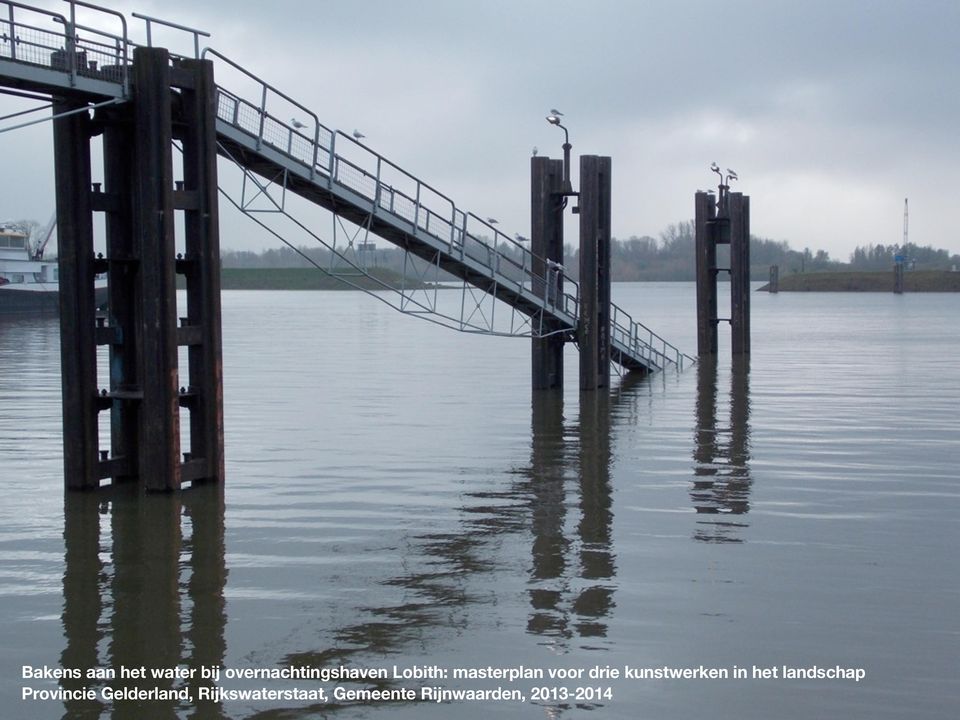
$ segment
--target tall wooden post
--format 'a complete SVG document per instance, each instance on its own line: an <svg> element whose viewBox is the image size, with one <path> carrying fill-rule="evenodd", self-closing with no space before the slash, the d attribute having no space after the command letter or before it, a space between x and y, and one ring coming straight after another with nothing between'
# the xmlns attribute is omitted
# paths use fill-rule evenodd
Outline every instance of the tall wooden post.
<svg viewBox="0 0 960 720"><path fill-rule="evenodd" d="M185 214L185 257L178 261L178 269L186 278L187 304L185 327L181 328L179 343L188 347L189 381L181 402L190 412L190 453L183 467L184 480L222 480L224 476L222 390L222 356L217 183L216 96L212 62L184 59L179 65L194 78L193 86L182 88L184 128L182 137L184 178L184 189L174 193L175 206Z"/></svg>
<svg viewBox="0 0 960 720"><path fill-rule="evenodd" d="M769 269L769 275L768 292L775 294L779 292L779 265L771 265Z"/></svg>
<svg viewBox="0 0 960 720"><path fill-rule="evenodd" d="M698 355L702 357L716 355L718 350L717 325L716 247L717 223L714 196L705 192L697 192L695 196L695 234Z"/></svg>
<svg viewBox="0 0 960 720"><path fill-rule="evenodd" d="M85 112L58 118L54 123L60 256L65 482L67 489L97 488L101 479L138 479L149 492L177 490L182 482L224 478L218 217L217 204L215 95L211 62L179 59L174 65L163 48L137 48L134 54L132 103L99 110L92 121ZM105 189L91 188L90 137L103 131ZM107 258L94 256L92 212L105 212ZM109 389L98 390L96 344L109 346ZM108 311L97 318L94 279L96 273L108 275ZM112 452L99 449L98 412L109 410ZM178 327L176 272L186 276L187 305L182 327ZM181 463L180 406L190 410L189 449ZM184 212L185 257L175 257L175 214ZM183 181L175 179L173 157L174 126L183 149ZM181 376L178 347L187 346L188 366ZM74 108L65 101L56 102L57 114Z"/></svg>
<svg viewBox="0 0 960 720"><path fill-rule="evenodd" d="M139 453L141 478L147 490L178 490L181 484L176 291L172 148L172 121L169 56L165 49L140 47L134 51L134 113L136 134L135 157L136 234L141 260L142 343L143 363L141 421L141 438Z"/></svg>
<svg viewBox="0 0 960 720"><path fill-rule="evenodd" d="M727 185L721 185L719 199L715 206L712 193L696 192L695 199L696 270L698 339L698 352L701 357L714 356L718 353L718 323L725 320L731 325L731 345L733 356L750 354L750 299L749 198L739 193L729 193ZM730 272L731 318L719 318L717 311L717 274L724 271ZM717 244L730 244L730 266L725 268L717 267Z"/></svg>
<svg viewBox="0 0 960 720"><path fill-rule="evenodd" d="M731 316L730 320L731 332L731 350L733 355L748 355L750 351L750 276L749 227L749 197L739 193L729 193L730 229L730 268Z"/></svg>
<svg viewBox="0 0 960 720"><path fill-rule="evenodd" d="M563 161L540 156L531 158L531 241L533 289L538 296L546 299L548 304L560 304L563 294L563 228L562 205ZM562 334L556 333L541 337L534 336L532 340L532 386L534 390L563 388L563 358L564 338ZM546 327L548 332L555 328Z"/></svg>
<svg viewBox="0 0 960 720"><path fill-rule="evenodd" d="M610 267L611 217L611 158L603 156L581 156L579 209L580 217L580 307L579 330L580 356L580 390L594 390L609 387L610 359L610 329L611 271Z"/></svg>
<svg viewBox="0 0 960 720"><path fill-rule="evenodd" d="M56 201L58 228L58 259L60 316L61 372L63 417L65 487L69 489L91 489L99 486L99 468L96 347L96 317L93 227L91 211L91 169L90 154L91 122L87 113L80 112L53 120L54 147L56 174ZM55 115L78 109L79 105L55 98L53 109Z"/></svg>
<svg viewBox="0 0 960 720"><path fill-rule="evenodd" d="M136 478L139 473L140 378L142 334L139 299L140 267L134 227L134 198L130 190L134 183L134 119L129 105L99 112L97 117L104 127L103 146L105 191L95 195L98 208L104 210L107 241L108 294L108 317L99 342L109 345L110 365L110 393L111 461L105 473L119 481Z"/></svg>

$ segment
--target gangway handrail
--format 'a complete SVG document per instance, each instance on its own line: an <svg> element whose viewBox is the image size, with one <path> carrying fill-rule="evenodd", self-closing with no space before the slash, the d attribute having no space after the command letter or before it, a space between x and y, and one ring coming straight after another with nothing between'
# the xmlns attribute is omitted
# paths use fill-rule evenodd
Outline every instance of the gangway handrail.
<svg viewBox="0 0 960 720"><path fill-rule="evenodd" d="M268 119L283 128L288 137L297 136L312 144L312 161L308 163L289 152L285 153L295 160L311 165L311 180L315 182L318 171L326 175L328 184L336 183L367 198L372 204L372 214L384 212L410 222L413 236L422 231L446 243L450 254L473 257L467 248L469 241L478 243L489 255L487 262L494 282L509 281L522 293L529 282L531 294L535 280L549 284L550 273L540 276L534 273L532 252L473 213L461 211L450 197L393 162L357 139L340 130L332 131L321 123L318 116L305 106L213 48L205 47L200 56L213 55L235 69L258 85L260 89L259 107L223 85L218 85L218 91L235 103L232 120L220 117L241 131L252 132L239 121L239 106L246 106L259 115L256 137L258 151L266 144L283 153L283 148L267 138L264 131ZM271 93L284 100L314 120L314 136L312 140L285 121L270 114L267 100ZM562 302L547 303L575 317L579 303L579 286L564 270L562 279L576 291L563 293ZM376 168L372 170L336 151L344 142L359 148ZM411 183L414 197L384 180L383 168L389 168ZM470 220L483 225L493 237L493 245L467 228ZM392 201L402 197L412 206L413 217L409 218L398 212ZM423 200L426 193L444 202L447 212L441 212ZM448 237L443 237L430 227L432 216L447 227ZM519 279L504 273L499 267L500 262L519 271ZM499 249L501 242L519 252L521 261ZM342 168L350 168L357 177L353 183L344 180ZM330 135L329 148L320 142L320 128ZM323 165L318 161L321 150L328 154L327 164ZM390 197L391 204L384 205L384 197Z"/></svg>
<svg viewBox="0 0 960 720"><path fill-rule="evenodd" d="M492 233L494 242L491 248L495 255L503 258L510 264L521 269L522 276L531 280L540 280L544 284L545 290L544 301L550 301L545 288L551 287L550 266L546 258L539 257L521 243L505 234L488 221L471 212L466 214L477 221ZM562 274L565 288L568 284L577 291L573 294L563 292L564 298L572 300L574 308L572 312L566 309L568 303L564 302L561 309L573 315L577 314L579 303L579 284L563 270ZM514 258L509 255L504 255L498 251L498 244L501 239L509 245L518 249L523 260L519 265ZM533 263L534 259L542 261L547 271L546 275L538 275L533 272ZM485 245L480 237L470 236ZM530 263L525 262L529 257Z"/></svg>
<svg viewBox="0 0 960 720"><path fill-rule="evenodd" d="M129 94L129 54L128 49L131 44L129 40L127 22L125 16L118 11L81 0L63 0L70 5L70 27L72 28L73 42L77 42L76 30L80 29L113 39L122 41L119 47L123 50L118 63L122 68L122 84L124 98ZM105 31L90 27L82 26L76 23L76 6L95 10L119 18L122 29L122 36L115 36ZM73 52L69 53L74 75L76 74L76 58Z"/></svg>
<svg viewBox="0 0 960 720"><path fill-rule="evenodd" d="M128 33L128 28L126 19L124 15L118 11L91 3L84 0L62 0L71 6L71 24L85 30L97 32L104 35L111 36L107 32L91 28L88 28L76 25L76 6L84 7L108 14L112 15L120 20L123 31L122 37L112 36L123 40L124 47L130 44Z"/></svg>
<svg viewBox="0 0 960 720"><path fill-rule="evenodd" d="M248 77L261 85L261 116L260 131L258 137L258 149L262 145L264 124L263 119L267 116L266 105L268 94L268 89L305 113L314 120L314 137L313 141L314 149L313 160L310 169L312 180L315 176L318 150L320 146L319 139L319 133L321 127L328 132L332 132L320 123L318 116L308 108L284 93L270 85L256 75L224 55L209 46L203 49L200 55L201 59L205 59L208 53L218 58ZM239 100L239 96L231 95Z"/></svg>
<svg viewBox="0 0 960 720"><path fill-rule="evenodd" d="M66 17L58 13L41 9L10 0L0 0L3 4L8 6L8 18L0 21L10 24L11 36L9 40L11 49L11 60L24 62L17 58L16 47L21 44L49 49L45 46L19 39L15 31L15 27L22 27L32 30L53 34L50 30L37 26L25 23L18 23L15 18L14 8L17 8L49 17L55 22L59 21L64 27L64 39L65 45L67 40L66 30L69 26L69 22Z"/></svg>
<svg viewBox="0 0 960 720"><path fill-rule="evenodd" d="M133 45L129 40L125 15L114 10L80 0L63 0L70 5L69 17L54 11L39 8L11 0L0 0L0 4L7 6L6 18L0 20L0 24L10 24L9 61L65 72L69 78L70 86L75 87L79 77L98 77L120 85L122 98L129 96L129 48ZM76 22L76 7L88 8L120 19L122 34L118 35L96 27L87 26ZM91 53L100 58L110 58L119 74L119 78L93 68L77 65L81 53ZM48 26L33 25L29 20L23 21L15 9L42 16L64 27L55 31ZM62 38L62 44L43 44L35 39L24 38L23 34L45 35L51 38ZM49 52L48 57L25 55L18 51L18 47L36 48ZM95 35L98 39L81 39L78 30ZM57 67L54 59L59 51L62 55L63 67ZM103 39L112 41L109 45Z"/></svg>
<svg viewBox="0 0 960 720"><path fill-rule="evenodd" d="M368 171L340 155L336 151L338 136L360 148L376 161L375 186L374 202L376 207L392 212L380 204L383 190L388 189L391 195L398 194L414 203L413 229L415 235L420 226L420 211L425 210L428 214L427 224L431 214L439 218L450 226L450 236L448 240L452 252L455 242L457 209L456 204L449 196L397 165L356 138L340 130L336 130L331 138L330 155L330 179L335 180L334 165L335 159L345 161L365 174L370 175ZM383 166L391 168L413 182L416 192L413 198L383 181ZM450 219L446 220L443 215L423 203L423 191L425 189L449 205ZM440 237L433 233L434 237Z"/></svg>
<svg viewBox="0 0 960 720"><path fill-rule="evenodd" d="M199 41L199 37L211 37L210 33L205 31L138 13L132 11L131 16L145 21L146 29L147 43L148 47L153 47L152 40L151 23L156 23L160 25L183 31L193 36L194 44L194 58L200 58Z"/></svg>
<svg viewBox="0 0 960 720"><path fill-rule="evenodd" d="M199 36L209 37L208 33L147 16L133 15L146 21L149 42L151 21L193 33L196 54L203 59L212 56L252 81L259 92L259 105L218 84L217 119L246 137L240 143L254 145L253 150L284 171L284 189L288 169L320 186L325 182L332 198L339 196L373 219L379 215L397 230L420 242L419 254L470 283L540 321L537 332L575 332L579 314L579 285L561 264L543 258L478 215L458 208L454 200L350 135L324 126L315 112L210 46L198 52ZM69 17L11 0L0 0L9 10L0 24L9 24L9 54L0 58L66 73L73 88L81 77L121 84L120 94L125 100L129 95L130 49L138 46L129 40L126 18L122 13L81 0L64 0L70 7ZM611 302L610 340L622 364L654 367L694 360ZM77 7L89 8L121 19L122 36L76 23ZM296 120L286 121L269 113L273 96L313 120L313 138L299 131L303 126ZM42 15L65 28L62 33L22 22L14 9ZM92 59L87 67L87 54L106 59L102 71ZM105 91L95 84L79 88L98 95ZM359 154L342 152L342 148L359 147ZM97 37L80 39L79 30ZM18 52L18 47L28 48L25 55ZM542 264L542 274L533 269Z"/></svg>
<svg viewBox="0 0 960 720"><path fill-rule="evenodd" d="M641 347L648 349L649 353L659 355L665 363L670 362L682 368L684 363L684 359L695 362L694 358L688 355L640 322L635 320L618 306L611 302L611 323L614 329L612 340L616 340L617 332L630 340L622 343L627 349L644 356L649 357L640 352ZM641 339L641 331L646 335L647 339ZM626 325L621 320L621 316L626 317Z"/></svg>

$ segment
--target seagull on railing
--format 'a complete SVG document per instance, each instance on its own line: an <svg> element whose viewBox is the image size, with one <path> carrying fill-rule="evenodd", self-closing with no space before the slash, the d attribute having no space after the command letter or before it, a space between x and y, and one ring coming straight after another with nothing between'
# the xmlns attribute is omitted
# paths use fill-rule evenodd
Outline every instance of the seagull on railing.
<svg viewBox="0 0 960 720"><path fill-rule="evenodd" d="M489 224L494 225L498 224L498 220L494 218L490 217L485 218Z"/></svg>
<svg viewBox="0 0 960 720"><path fill-rule="evenodd" d="M291 118L290 122L292 126L296 129L302 129L306 127L306 125L295 118Z"/></svg>
<svg viewBox="0 0 960 720"><path fill-rule="evenodd" d="M355 128L352 134L355 139L359 141L360 140L366 137L365 135L360 132L356 129Z"/></svg>
<svg viewBox="0 0 960 720"><path fill-rule="evenodd" d="M517 233L514 237L517 243L524 243L529 242L529 238L524 237Z"/></svg>

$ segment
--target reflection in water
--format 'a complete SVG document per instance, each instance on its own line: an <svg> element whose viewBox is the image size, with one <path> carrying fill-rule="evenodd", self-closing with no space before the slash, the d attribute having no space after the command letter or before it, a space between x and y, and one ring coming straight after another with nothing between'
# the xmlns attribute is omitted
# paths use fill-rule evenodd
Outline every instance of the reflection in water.
<svg viewBox="0 0 960 720"><path fill-rule="evenodd" d="M65 554L63 624L66 645L61 658L65 667L114 669L118 676L100 683L113 688L184 688L185 680L120 677L120 668L171 668L179 667L196 668L195 678L189 681L193 697L199 684L210 683L199 678L201 666L222 666L224 659L225 602L224 589L226 582L222 485L201 485L184 493L143 497L133 487L121 485L96 493L67 493L65 501ZM109 703L100 700L66 701L64 718L175 718L189 703L122 700ZM190 718L223 718L221 706L205 701L196 705ZM98 687L97 682L63 680L63 688ZM101 524L101 517L109 518L109 526Z"/></svg>
<svg viewBox="0 0 960 720"><path fill-rule="evenodd" d="M100 626L102 607L101 595L105 569L100 559L100 498L95 493L68 493L66 498L64 534L65 544L65 558L63 582L64 604L62 614L62 622L66 645L61 655L61 666L67 668L92 668L100 666L98 655L98 646L104 634ZM99 700L78 700L65 702L65 717L78 719L99 718L104 705ZM65 679L60 683L67 690L79 690L87 685L86 681Z"/></svg>
<svg viewBox="0 0 960 720"><path fill-rule="evenodd" d="M562 394L544 392L533 395L531 458L528 493L533 537L530 600L532 611L528 624L528 632L558 638L570 638L575 631L581 637L605 637L607 628L604 620L613 608L612 585L615 569L611 543L612 521L610 480L611 449L610 445L611 399L606 393L580 393L580 418L575 428L576 440L565 438ZM578 563L569 557L575 543L565 530L568 510L566 476L568 468L577 477L579 494L579 520L576 532ZM571 449L576 452L576 457L567 457ZM571 626L570 614L576 617Z"/></svg>
<svg viewBox="0 0 960 720"><path fill-rule="evenodd" d="M729 425L718 425L718 366L715 358L701 358L697 365L698 381L698 393L696 407L697 422L693 455L695 479L690 494L698 515L716 515L721 517L710 519L698 518L694 539L706 542L743 542L737 535L737 528L747 527L746 522L727 519L728 515L745 515L749 510L749 496L751 481L749 467L749 357L734 356L731 369L731 386L729 398Z"/></svg>
<svg viewBox="0 0 960 720"><path fill-rule="evenodd" d="M531 466L529 473L528 493L531 519L533 565L531 575L530 601L533 611L528 622L528 631L537 634L570 637L567 618L561 607L563 580L566 573L570 543L564 530L566 511L563 405L562 392L539 392L533 394L532 413Z"/></svg>
<svg viewBox="0 0 960 720"><path fill-rule="evenodd" d="M447 532L424 532L408 537L400 572L382 579L382 586L400 590L399 603L377 600L378 593L366 593L368 603L355 606L344 625L322 626L316 646L282 656L278 663L289 667L379 664L370 660L418 648L439 629L469 631L471 608L497 601L478 577L499 571L496 548L507 535L532 539L528 631L562 646L571 638L604 638L614 605L615 558L612 551L611 416L622 403L628 412L636 394L622 392L611 397L604 393L582 394L578 421L564 424L562 393L537 393L534 398L530 465L516 471L521 480L500 489L468 493L456 527ZM192 667L225 665L225 584L223 502L221 486L199 486L184 493L143 497L123 484L98 494L70 493L66 498L64 606L62 619L66 640L62 664L73 667ZM130 718L225 718L225 708L210 702L163 704L95 701L66 702L64 718L124 720ZM310 717L337 711L337 704L259 709L250 718ZM183 688L184 680L118 679L101 683L115 687ZM367 681L364 686L388 687L396 681Z"/></svg>
<svg viewBox="0 0 960 720"><path fill-rule="evenodd" d="M614 607L612 583L615 573L614 558L611 548L612 519L610 475L611 451L610 426L610 395L605 392L581 393L580 400L579 444L580 456L579 468L581 517L578 529L580 544L580 576L587 582L574 601L574 610L580 619L576 627L581 636L606 636L606 624L602 621Z"/></svg>
<svg viewBox="0 0 960 720"><path fill-rule="evenodd" d="M532 610L528 622L528 632L550 638L551 644L562 643L576 634L583 638L606 637L606 620L613 608L614 557L611 548L612 519L610 479L611 448L610 429L612 408L635 403L635 396L622 388L612 399L604 393L586 393L581 397L580 420L571 428L564 425L562 393L534 393L530 466L516 471L524 479L505 489L467 493L470 502L460 508L460 526L450 533L425 533L413 536L404 556L405 572L388 579L382 584L403 590L404 603L360 606L354 612L369 619L330 630L331 640L325 648L288 654L281 661L284 666L366 664L362 658L400 653L406 647L421 647L429 630L441 628L469 631L471 607L496 601L477 581L478 576L498 571L494 548L507 535L532 535L532 563L529 593ZM275 708L255 713L250 720L311 717L339 709L334 704L294 708ZM568 489L575 484L579 492L579 522L574 533L568 526ZM393 680L359 681L363 686L385 688L397 683ZM546 709L553 715L567 707L563 704ZM581 704L581 709L601 706Z"/></svg>

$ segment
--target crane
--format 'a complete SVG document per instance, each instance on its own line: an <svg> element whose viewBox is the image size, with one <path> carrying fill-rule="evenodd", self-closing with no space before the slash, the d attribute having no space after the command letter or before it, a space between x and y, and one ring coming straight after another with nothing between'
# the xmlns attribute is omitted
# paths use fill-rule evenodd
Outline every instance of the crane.
<svg viewBox="0 0 960 720"><path fill-rule="evenodd" d="M36 245L32 255L34 260L42 260L45 249L52 237L53 231L56 226L56 212L54 212L51 217L47 225L38 233Z"/></svg>

